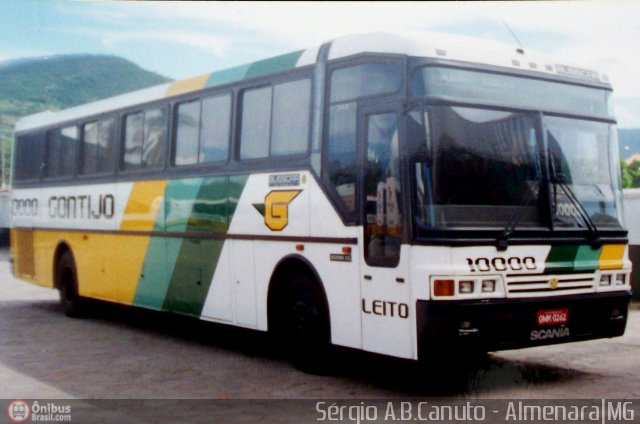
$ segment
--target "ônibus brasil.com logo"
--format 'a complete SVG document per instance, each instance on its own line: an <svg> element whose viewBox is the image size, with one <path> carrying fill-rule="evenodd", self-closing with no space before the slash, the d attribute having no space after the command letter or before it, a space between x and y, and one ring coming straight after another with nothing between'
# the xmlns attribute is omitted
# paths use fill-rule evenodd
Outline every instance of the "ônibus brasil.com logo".
<svg viewBox="0 0 640 424"><path fill-rule="evenodd" d="M24 401L20 400L15 400L9 404L7 411L9 418L15 422L25 422L29 418L30 414L30 409L29 404Z"/></svg>

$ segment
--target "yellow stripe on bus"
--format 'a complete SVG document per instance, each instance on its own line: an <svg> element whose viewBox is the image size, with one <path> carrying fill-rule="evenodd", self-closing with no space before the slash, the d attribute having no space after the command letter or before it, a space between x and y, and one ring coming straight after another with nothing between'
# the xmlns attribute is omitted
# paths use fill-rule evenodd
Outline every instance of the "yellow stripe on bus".
<svg viewBox="0 0 640 424"><path fill-rule="evenodd" d="M623 269L623 258L626 246L621 244L617 244L615 245L604 245L602 249L601 253L599 257L599 268L602 270L608 270Z"/></svg>
<svg viewBox="0 0 640 424"><path fill-rule="evenodd" d="M120 228L123 231L151 231L154 227L159 208L163 205L164 193L167 183L166 179L165 180L149 181L135 182L133 186L125 209Z"/></svg>
<svg viewBox="0 0 640 424"><path fill-rule="evenodd" d="M166 97L176 96L182 94L187 93L198 90L204 88L211 74L207 73L202 75L183 80L173 82L167 91Z"/></svg>
<svg viewBox="0 0 640 424"><path fill-rule="evenodd" d="M119 237L113 237L107 242L114 245L105 246L107 252L112 252L109 262L111 267L118 270L118 284L117 302L128 304L132 304L140 277L144 261L150 241L150 236L137 236ZM166 179L158 181L152 181L134 182L120 227L124 231L153 231L159 209L164 205L164 193L167 183Z"/></svg>

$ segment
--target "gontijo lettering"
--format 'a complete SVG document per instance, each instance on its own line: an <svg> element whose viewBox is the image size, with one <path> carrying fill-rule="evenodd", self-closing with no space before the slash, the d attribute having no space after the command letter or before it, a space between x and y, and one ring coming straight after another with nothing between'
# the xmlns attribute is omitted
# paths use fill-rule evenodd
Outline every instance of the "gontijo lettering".
<svg viewBox="0 0 640 424"><path fill-rule="evenodd" d="M102 218L109 219L113 218L115 211L115 200L112 194L101 195L97 196L86 195L74 196L51 196L48 201L48 213L50 218L75 219L100 219Z"/></svg>

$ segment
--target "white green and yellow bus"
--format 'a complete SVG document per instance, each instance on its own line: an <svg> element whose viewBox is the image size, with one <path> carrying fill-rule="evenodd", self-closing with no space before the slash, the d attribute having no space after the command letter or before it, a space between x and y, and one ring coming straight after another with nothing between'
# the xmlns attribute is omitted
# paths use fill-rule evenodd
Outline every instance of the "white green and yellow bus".
<svg viewBox="0 0 640 424"><path fill-rule="evenodd" d="M316 365L329 345L338 345L402 358L421 359L431 352L470 352L470 347L488 351L619 336L624 333L630 296L630 263L627 257L627 232L623 226L615 118L612 113L610 83L603 73L554 61L510 46L427 35L364 34L340 38L320 46L59 111L24 117L15 129L11 248L15 276L41 286L59 289L64 312L75 316L89 298L193 316L205 320L272 332L287 342L301 363Z"/></svg>

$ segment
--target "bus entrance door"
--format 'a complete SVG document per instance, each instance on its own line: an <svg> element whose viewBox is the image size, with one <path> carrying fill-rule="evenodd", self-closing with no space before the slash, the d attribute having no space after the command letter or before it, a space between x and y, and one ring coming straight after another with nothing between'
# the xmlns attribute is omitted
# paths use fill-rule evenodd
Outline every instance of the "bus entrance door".
<svg viewBox="0 0 640 424"><path fill-rule="evenodd" d="M408 281L409 271L409 249L401 243L403 230L401 205L402 195L398 139L399 135L398 116L391 104L385 107L363 108L359 117L360 140L365 140L366 147L365 166L361 196L363 215L363 222L361 266L361 300L363 348L370 351L408 358L413 358L411 307L409 302L410 292Z"/></svg>

